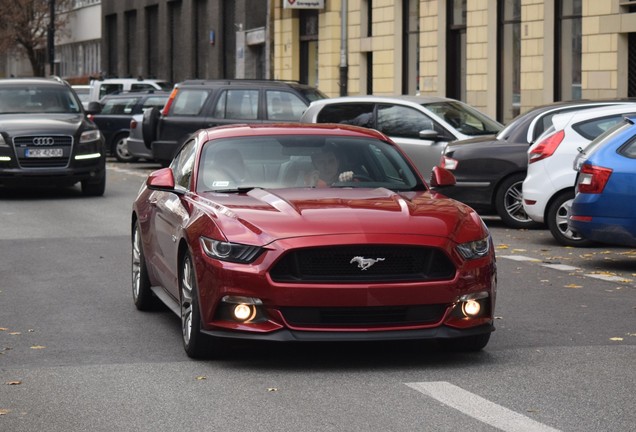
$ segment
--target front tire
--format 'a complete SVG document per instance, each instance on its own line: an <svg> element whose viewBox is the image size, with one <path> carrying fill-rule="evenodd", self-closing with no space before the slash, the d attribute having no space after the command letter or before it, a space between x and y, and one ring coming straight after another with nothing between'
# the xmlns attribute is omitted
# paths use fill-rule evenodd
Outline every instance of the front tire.
<svg viewBox="0 0 636 432"><path fill-rule="evenodd" d="M504 223L511 228L535 228L541 225L530 218L526 213L523 207L522 194L522 185L525 178L525 173L513 175L505 179L498 188L495 197L495 206L498 214Z"/></svg>
<svg viewBox="0 0 636 432"><path fill-rule="evenodd" d="M137 160L137 158L129 153L127 144L128 134L121 134L116 136L113 142L112 152L118 161L125 163L129 162L133 162Z"/></svg>
<svg viewBox="0 0 636 432"><path fill-rule="evenodd" d="M557 242L565 246L582 247L589 246L594 243L580 236L579 234L571 230L568 226L568 222L571 212L571 205L575 195L573 190L561 192L549 205L546 217L546 222L551 233Z"/></svg>
<svg viewBox="0 0 636 432"><path fill-rule="evenodd" d="M152 309L154 301L144 255L141 238L141 233L138 222L135 226L132 239L132 261L131 265L132 273L132 291L134 304L138 310L146 311Z"/></svg>
<svg viewBox="0 0 636 432"><path fill-rule="evenodd" d="M180 275L180 302L182 333L183 346L188 356L195 359L205 357L209 354L209 350L206 344L205 336L201 331L201 321L196 274L191 256L188 252L183 258L181 262Z"/></svg>
<svg viewBox="0 0 636 432"><path fill-rule="evenodd" d="M103 175L98 181L90 180L85 180L81 181L81 186L82 194L86 196L103 196L105 192L106 182L106 176L105 171Z"/></svg>

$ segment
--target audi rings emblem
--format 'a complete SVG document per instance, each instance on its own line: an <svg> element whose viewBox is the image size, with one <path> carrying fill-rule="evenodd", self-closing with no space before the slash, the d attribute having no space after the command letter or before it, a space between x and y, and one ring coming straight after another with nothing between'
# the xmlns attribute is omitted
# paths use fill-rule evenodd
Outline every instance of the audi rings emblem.
<svg viewBox="0 0 636 432"><path fill-rule="evenodd" d="M52 145L56 142L55 141L53 137L34 137L32 141L33 145L38 146L48 146Z"/></svg>

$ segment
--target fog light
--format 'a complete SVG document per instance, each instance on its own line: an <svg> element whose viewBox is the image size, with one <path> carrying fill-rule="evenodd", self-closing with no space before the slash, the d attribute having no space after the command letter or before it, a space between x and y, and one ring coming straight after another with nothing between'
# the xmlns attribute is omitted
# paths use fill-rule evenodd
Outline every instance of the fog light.
<svg viewBox="0 0 636 432"><path fill-rule="evenodd" d="M233 311L235 318L241 321L246 321L253 318L254 312L254 308L248 305L244 304L239 304L234 306L234 310Z"/></svg>
<svg viewBox="0 0 636 432"><path fill-rule="evenodd" d="M473 317L478 316L481 310L481 306L479 302L475 300L468 300L462 304L462 311L465 316L469 317Z"/></svg>

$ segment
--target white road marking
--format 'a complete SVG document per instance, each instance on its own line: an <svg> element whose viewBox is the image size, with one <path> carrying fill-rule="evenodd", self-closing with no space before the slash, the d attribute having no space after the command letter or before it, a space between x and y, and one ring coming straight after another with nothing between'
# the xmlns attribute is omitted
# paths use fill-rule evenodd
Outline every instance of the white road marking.
<svg viewBox="0 0 636 432"><path fill-rule="evenodd" d="M516 261L526 261L537 262L541 262L541 260L521 255L499 255L497 257L499 258L503 258Z"/></svg>
<svg viewBox="0 0 636 432"><path fill-rule="evenodd" d="M572 266L561 264L549 264L547 263L542 266L558 270L565 271L573 271L580 270L580 268Z"/></svg>
<svg viewBox="0 0 636 432"><path fill-rule="evenodd" d="M446 405L480 421L506 432L559 432L559 430L545 425L509 409L503 407L448 382L420 382L416 383L406 383L406 385L420 392L441 402Z"/></svg>

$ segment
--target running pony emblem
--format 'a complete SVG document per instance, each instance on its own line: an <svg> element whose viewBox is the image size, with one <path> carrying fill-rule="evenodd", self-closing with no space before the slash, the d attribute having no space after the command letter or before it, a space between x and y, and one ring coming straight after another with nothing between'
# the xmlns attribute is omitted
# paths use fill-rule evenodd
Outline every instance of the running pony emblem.
<svg viewBox="0 0 636 432"><path fill-rule="evenodd" d="M375 258L377 259L369 258L365 258L361 256L357 256L353 258L352 258L350 262L350 264L356 262L357 262L359 268L364 271L365 270L372 266L376 263L380 261L384 261L386 259L384 258Z"/></svg>

